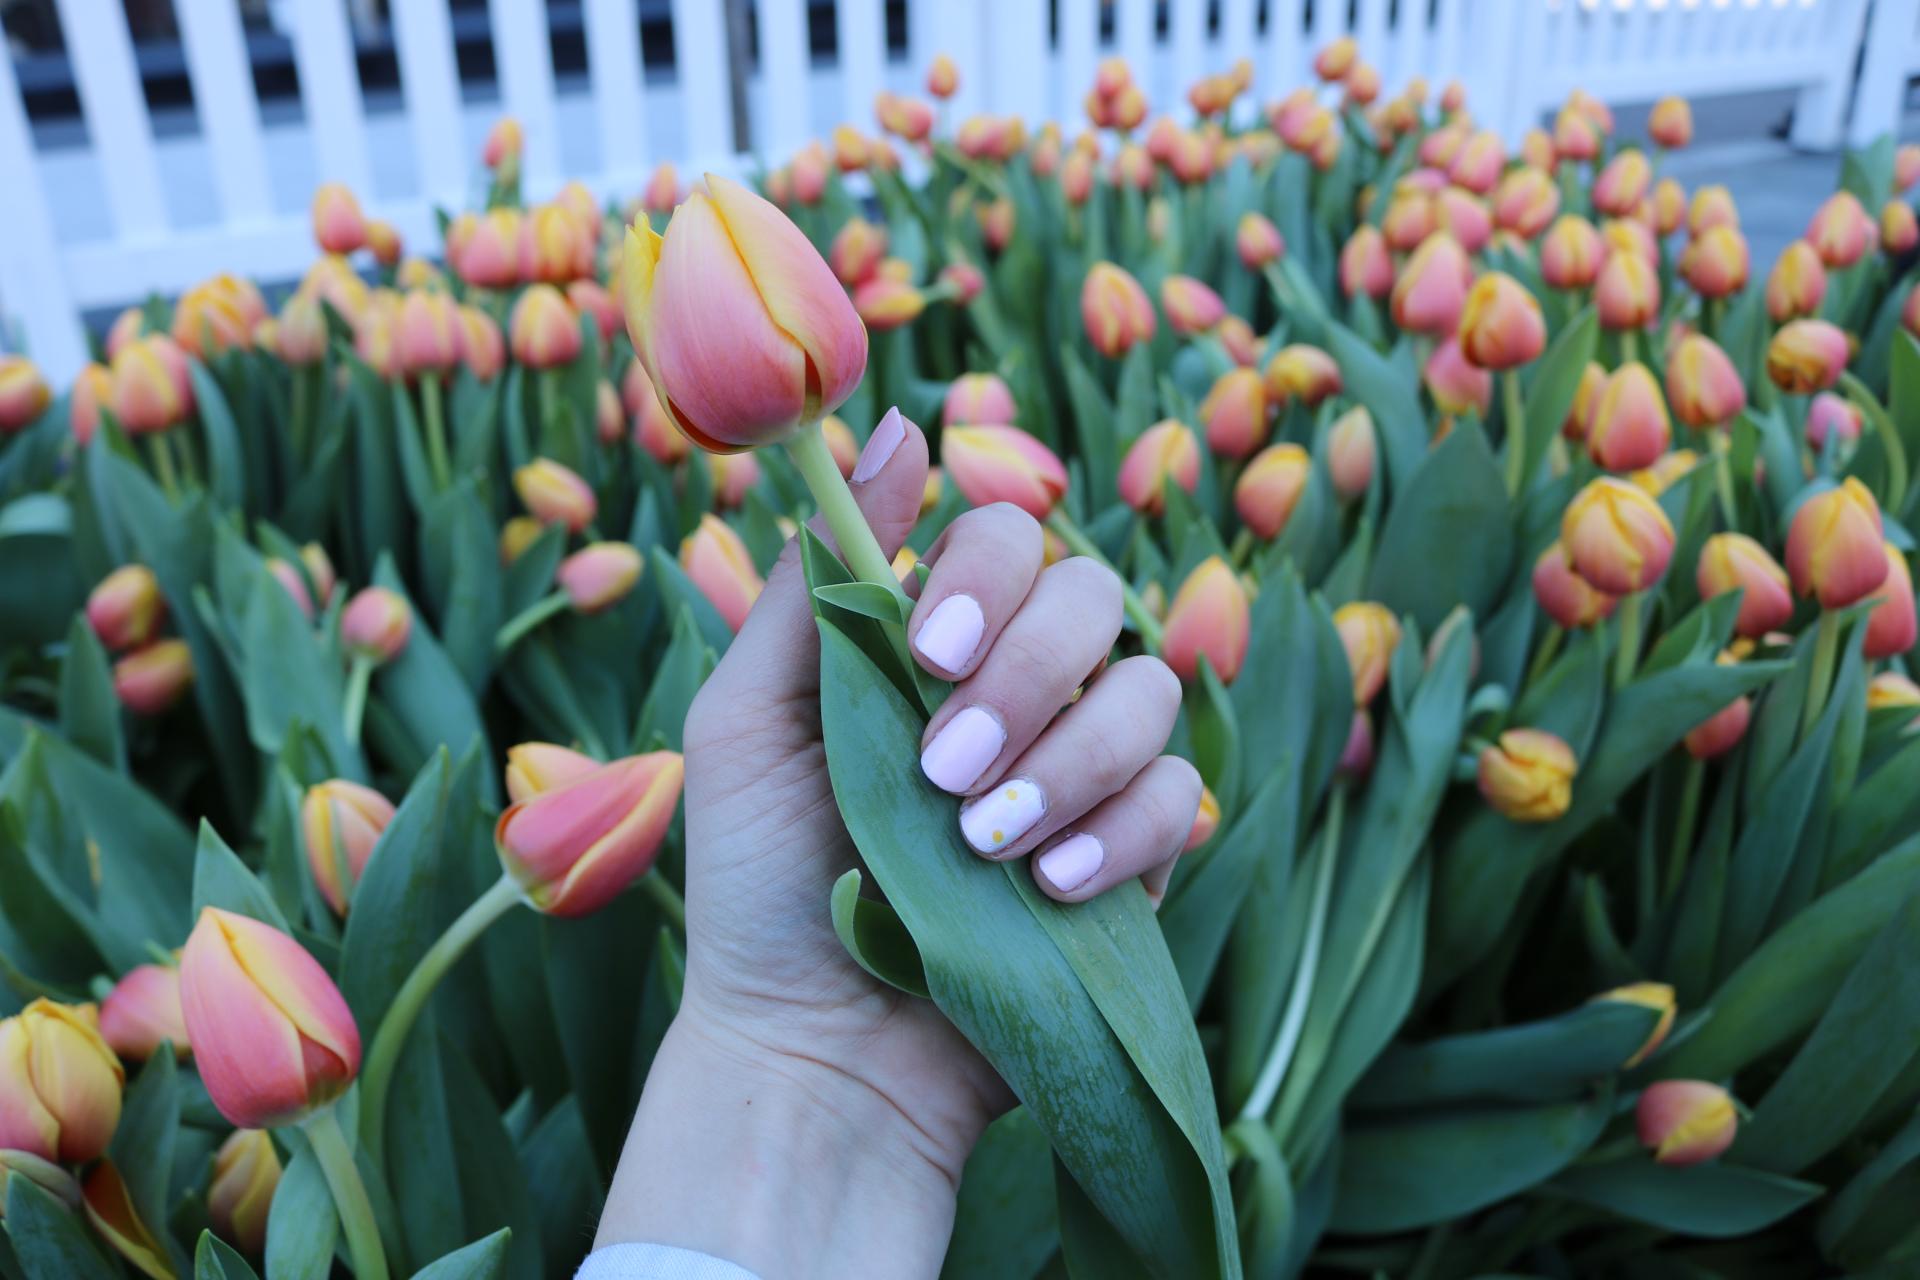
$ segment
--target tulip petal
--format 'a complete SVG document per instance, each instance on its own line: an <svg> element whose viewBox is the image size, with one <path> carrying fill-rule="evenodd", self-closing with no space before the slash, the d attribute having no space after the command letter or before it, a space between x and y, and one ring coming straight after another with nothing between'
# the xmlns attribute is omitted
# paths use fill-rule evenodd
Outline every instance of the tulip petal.
<svg viewBox="0 0 1920 1280"><path fill-rule="evenodd" d="M603 904L650 867L651 855L642 864L629 854L634 851L656 852L678 802L684 776L683 760L676 752L657 752L636 758L636 773L653 772L643 794L616 827L598 840L572 867L554 898L553 913L560 915L584 914Z"/></svg>
<svg viewBox="0 0 1920 1280"><path fill-rule="evenodd" d="M165 1247L138 1215L124 1180L112 1160L102 1160L88 1174L83 1185L84 1207L88 1220L118 1253L142 1273L158 1280L176 1280L176 1275L166 1255Z"/></svg>
<svg viewBox="0 0 1920 1280"><path fill-rule="evenodd" d="M32 1086L29 1065L29 1037L18 1017L0 1020L0 1148L24 1151L53 1161L58 1158L60 1126L56 1117L42 1102Z"/></svg>
<svg viewBox="0 0 1920 1280"><path fill-rule="evenodd" d="M358 1032L344 998L320 965L297 941L268 925L242 916L226 915L222 922L237 962L302 1035L344 1065L350 1075L358 1067L361 1049Z"/></svg>

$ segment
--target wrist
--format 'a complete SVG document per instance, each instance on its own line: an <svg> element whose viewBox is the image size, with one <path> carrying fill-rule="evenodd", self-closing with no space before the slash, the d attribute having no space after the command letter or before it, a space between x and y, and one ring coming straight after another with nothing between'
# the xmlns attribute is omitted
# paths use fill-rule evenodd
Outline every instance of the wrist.
<svg viewBox="0 0 1920 1280"><path fill-rule="evenodd" d="M700 1250L750 1269L768 1280L821 1275L870 1274L937 1275L951 1229L962 1152L948 1152L876 1088L827 1062L772 1050L688 1005L677 1016L655 1057L594 1243L649 1242Z"/></svg>

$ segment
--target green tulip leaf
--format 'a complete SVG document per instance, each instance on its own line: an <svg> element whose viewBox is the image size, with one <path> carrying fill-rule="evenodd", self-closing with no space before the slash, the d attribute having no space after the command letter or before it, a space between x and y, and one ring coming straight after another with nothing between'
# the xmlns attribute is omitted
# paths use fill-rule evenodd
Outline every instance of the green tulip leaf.
<svg viewBox="0 0 1920 1280"><path fill-rule="evenodd" d="M121 706L115 693L110 659L83 614L76 614L67 634L67 648L61 664L59 695L61 731L65 738L107 767L126 772L126 751L121 719Z"/></svg>
<svg viewBox="0 0 1920 1280"><path fill-rule="evenodd" d="M339 1226L332 1197L318 1161L302 1142L287 1165L278 1184L269 1211L265 1261L266 1273L274 1280L325 1280L331 1273Z"/></svg>
<svg viewBox="0 0 1920 1280"><path fill-rule="evenodd" d="M226 511L243 509L247 497L241 436L222 386L199 360L189 358L186 363L193 390L196 414L204 430L212 496Z"/></svg>
<svg viewBox="0 0 1920 1280"><path fill-rule="evenodd" d="M1454 607L1464 604L1478 617L1488 613L1504 588L1516 553L1508 500L1500 470L1478 425L1462 421L1407 477L1396 481L1399 491L1383 528L1366 593L1399 615L1412 614L1423 630L1432 631Z"/></svg>
<svg viewBox="0 0 1920 1280"><path fill-rule="evenodd" d="M1634 1003L1598 1000L1550 1019L1482 1032L1468 1033L1389 1049L1367 1073L1348 1100L1353 1108L1366 1110L1407 1109L1445 1103L1558 1101L1576 1097L1595 1081L1615 1072L1647 1042L1661 1016L1656 1010Z"/></svg>
<svg viewBox="0 0 1920 1280"><path fill-rule="evenodd" d="M246 1259L229 1245L214 1236L210 1230L203 1230L199 1238L194 1261L194 1280L259 1280L258 1276Z"/></svg>
<svg viewBox="0 0 1920 1280"><path fill-rule="evenodd" d="M27 1177L10 1177L0 1184L6 1191L5 1231L7 1241L29 1280L119 1280L121 1268L108 1258L90 1235L78 1210L70 1208Z"/></svg>
<svg viewBox="0 0 1920 1280"><path fill-rule="evenodd" d="M832 919L836 933L852 958L871 976L910 995L929 999L925 973L911 935L900 921L898 914L885 903L860 897L861 873L856 867L845 872L835 882L830 901Z"/></svg>
<svg viewBox="0 0 1920 1280"><path fill-rule="evenodd" d="M1628 1219L1688 1236L1725 1238L1758 1232L1804 1207L1822 1194L1822 1186L1732 1164L1714 1163L1677 1167L1658 1164L1644 1154L1622 1160L1573 1166L1558 1174L1541 1189L1544 1194L1603 1209Z"/></svg>
<svg viewBox="0 0 1920 1280"><path fill-rule="evenodd" d="M1598 319L1593 307L1585 307L1558 335L1531 372L1525 387L1525 458L1523 475L1529 479L1536 475L1573 404L1582 375L1594 357L1598 336Z"/></svg>
<svg viewBox="0 0 1920 1280"><path fill-rule="evenodd" d="M496 1280L507 1273L507 1262L513 1234L510 1228L504 1227L487 1236L440 1258L414 1273L413 1280Z"/></svg>
<svg viewBox="0 0 1920 1280"><path fill-rule="evenodd" d="M1007 1276L1034 1276L1058 1246L1059 1232L1052 1174L1053 1164L1046 1135L1028 1110L1018 1106L989 1125L967 1160L960 1185L952 1234L941 1272L941 1280L1002 1280Z"/></svg>
<svg viewBox="0 0 1920 1280"><path fill-rule="evenodd" d="M1341 368L1345 391L1368 409L1380 436L1388 481L1395 492L1401 491L1428 460L1430 443L1427 417L1419 403L1419 382L1340 323L1328 323L1327 348ZM1504 518L1505 494L1501 488L1501 500ZM1499 483L1497 467L1494 480Z"/></svg>

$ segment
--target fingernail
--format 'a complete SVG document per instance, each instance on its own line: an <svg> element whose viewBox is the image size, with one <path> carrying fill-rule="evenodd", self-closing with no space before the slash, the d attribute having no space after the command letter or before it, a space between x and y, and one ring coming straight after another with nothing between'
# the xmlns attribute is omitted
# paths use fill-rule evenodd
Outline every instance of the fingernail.
<svg viewBox="0 0 1920 1280"><path fill-rule="evenodd" d="M925 776L937 786L950 793L962 793L976 781L1004 748L1006 737L1004 729L992 714L978 707L966 707L948 721L923 750L920 762Z"/></svg>
<svg viewBox="0 0 1920 1280"><path fill-rule="evenodd" d="M853 483L865 483L873 479L883 468L905 438L904 420L897 407L893 407L877 424L859 457L851 477Z"/></svg>
<svg viewBox="0 0 1920 1280"><path fill-rule="evenodd" d="M1017 778L1003 783L962 808L960 818L963 835L974 848L983 853L996 853L1016 841L1036 824L1046 811L1046 799L1040 788L1029 779Z"/></svg>
<svg viewBox="0 0 1920 1280"><path fill-rule="evenodd" d="M942 600L927 616L915 638L915 647L927 660L949 672L960 672L973 657L984 632L984 616L978 603L969 595L953 594Z"/></svg>
<svg viewBox="0 0 1920 1280"><path fill-rule="evenodd" d="M1096 837L1081 832L1066 837L1038 858L1038 870L1060 893L1072 892L1088 882L1103 864L1105 855L1104 844Z"/></svg>

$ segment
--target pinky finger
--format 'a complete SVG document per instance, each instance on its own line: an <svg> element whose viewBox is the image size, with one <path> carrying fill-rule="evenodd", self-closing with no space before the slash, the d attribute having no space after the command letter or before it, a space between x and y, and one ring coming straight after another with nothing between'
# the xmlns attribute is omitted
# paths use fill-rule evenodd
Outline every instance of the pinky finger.
<svg viewBox="0 0 1920 1280"><path fill-rule="evenodd" d="M1084 901L1134 877L1142 877L1156 904L1192 826L1201 796L1201 781L1193 766L1177 756L1160 756L1148 764L1130 782L1056 837L1032 860L1036 883L1049 897L1066 902Z"/></svg>

